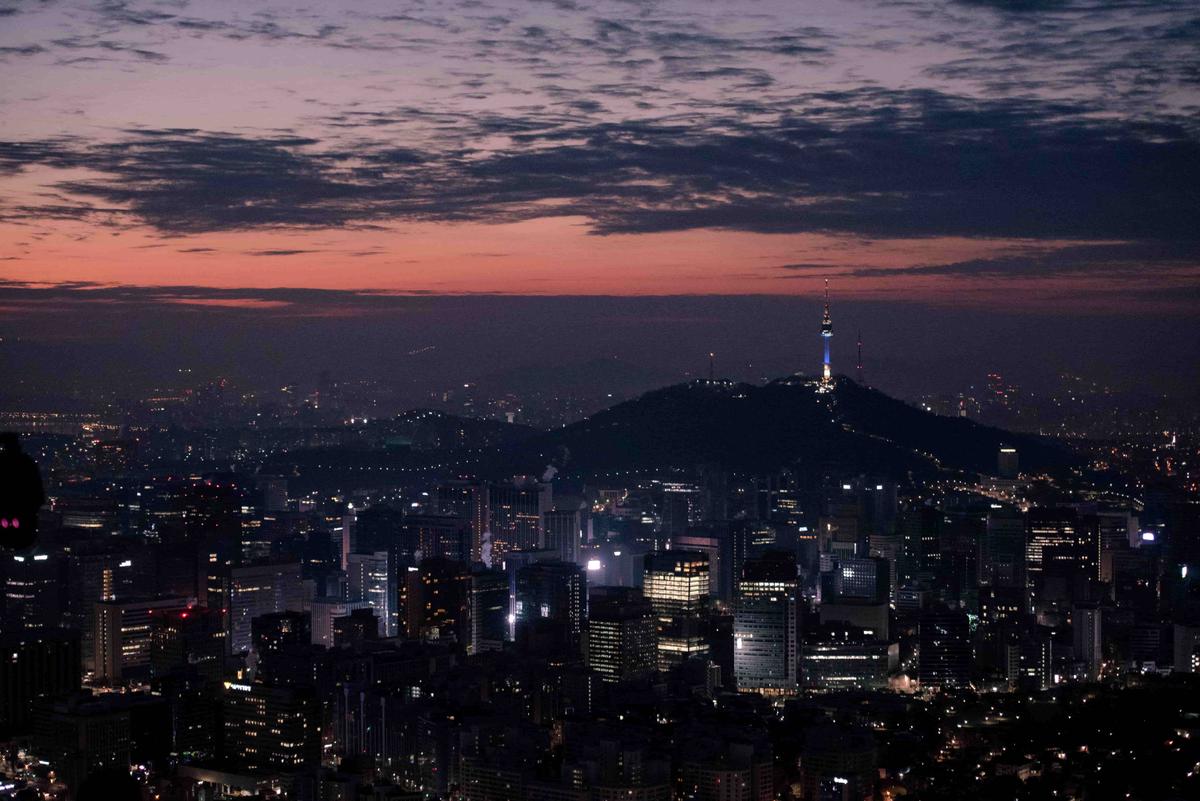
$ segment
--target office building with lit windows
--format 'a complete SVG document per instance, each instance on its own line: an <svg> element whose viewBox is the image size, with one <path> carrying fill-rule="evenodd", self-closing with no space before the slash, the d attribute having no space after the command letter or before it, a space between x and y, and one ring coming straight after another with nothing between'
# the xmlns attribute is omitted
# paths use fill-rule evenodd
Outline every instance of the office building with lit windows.
<svg viewBox="0 0 1200 801"><path fill-rule="evenodd" d="M231 763L249 771L294 770L318 765L321 753L320 704L311 690L306 688L275 686L259 683L226 682L224 695L225 743L226 758Z"/></svg>
<svg viewBox="0 0 1200 801"><path fill-rule="evenodd" d="M1026 545L1026 567L1030 581L1035 582L1047 574L1068 573L1099 579L1100 571L1100 550L1101 544L1098 518L1079 514L1075 509L1049 509L1033 509L1027 514Z"/></svg>
<svg viewBox="0 0 1200 801"><path fill-rule="evenodd" d="M470 628L469 638L465 645L469 655L493 650L498 651L503 649L505 641L509 639L510 589L508 576L504 571L484 569L480 566L472 570L469 579L469 608L468 613Z"/></svg>
<svg viewBox="0 0 1200 801"><path fill-rule="evenodd" d="M352 553L348 555L346 572L349 600L366 602L377 616L379 623L378 637L395 637L399 629L399 614L396 603L398 588L391 567L392 562L387 551L377 551L370 553Z"/></svg>
<svg viewBox="0 0 1200 801"><path fill-rule="evenodd" d="M644 561L643 593L658 620L658 669L664 671L689 658L707 654L709 649L702 623L702 615L708 603L710 584L708 555L702 552L670 550L647 554Z"/></svg>
<svg viewBox="0 0 1200 801"><path fill-rule="evenodd" d="M968 619L966 613L955 609L927 609L920 617L918 628L918 679L923 688L938 689L961 688L969 686L972 660L972 649Z"/></svg>
<svg viewBox="0 0 1200 801"><path fill-rule="evenodd" d="M797 598L798 589L797 568L794 556L788 553L776 552L746 562L739 585L739 592L734 611L734 674L738 691L778 695L789 695L796 693L798 676L798 621Z"/></svg>
<svg viewBox="0 0 1200 801"><path fill-rule="evenodd" d="M697 616L701 614L709 596L709 560L707 554L699 552L670 550L647 554L644 565L643 592L660 621L665 623L679 616Z"/></svg>
<svg viewBox="0 0 1200 801"><path fill-rule="evenodd" d="M589 600L589 625L587 643L587 664L604 682L615 683L645 676L655 671L657 664L656 634L657 622L650 604L637 589L612 587L593 592Z"/></svg>
<svg viewBox="0 0 1200 801"><path fill-rule="evenodd" d="M581 646L588 619L586 570L576 564L558 561L534 562L522 568L516 574L516 590L515 623L518 627L540 621L551 621L561 626L567 643L575 650Z"/></svg>
<svg viewBox="0 0 1200 801"><path fill-rule="evenodd" d="M210 578L207 593L208 608L227 610L228 648L235 654L249 651L253 642L252 621L258 616L286 611L301 611L305 605L299 561L232 566L215 571Z"/></svg>
<svg viewBox="0 0 1200 801"><path fill-rule="evenodd" d="M149 677L153 634L157 625L156 616L183 612L190 602L184 598L151 599L98 602L94 608L94 675L97 680L107 683L117 683L129 678L142 679Z"/></svg>
<svg viewBox="0 0 1200 801"><path fill-rule="evenodd" d="M856 627L834 624L829 624L804 633L801 659L801 680L804 687L821 690L887 690L890 675L897 670L899 662L899 644L880 640Z"/></svg>
<svg viewBox="0 0 1200 801"><path fill-rule="evenodd" d="M59 556L43 552L28 552L4 556L4 589L3 628L7 631L30 631L56 629L62 624L63 608L63 565Z"/></svg>

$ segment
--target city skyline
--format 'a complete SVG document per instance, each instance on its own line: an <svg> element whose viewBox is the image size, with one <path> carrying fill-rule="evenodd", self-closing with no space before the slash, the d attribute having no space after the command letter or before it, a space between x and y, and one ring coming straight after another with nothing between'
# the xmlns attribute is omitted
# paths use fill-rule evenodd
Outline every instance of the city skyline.
<svg viewBox="0 0 1200 801"><path fill-rule="evenodd" d="M1200 798L1200 47L1200 8L1194 0L380 0L310 5L212 0L0 0L0 782L0 801L852 801L1181 801Z"/></svg>

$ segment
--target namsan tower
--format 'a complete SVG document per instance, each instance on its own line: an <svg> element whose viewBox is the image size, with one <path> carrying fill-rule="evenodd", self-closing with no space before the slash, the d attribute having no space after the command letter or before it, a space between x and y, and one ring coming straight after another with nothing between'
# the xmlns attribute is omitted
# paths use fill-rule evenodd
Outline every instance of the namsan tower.
<svg viewBox="0 0 1200 801"><path fill-rule="evenodd" d="M830 348L832 333L832 324L830 307L828 279L825 279L825 291L824 310L821 328L821 333L824 354L821 387L822 391L830 391L832 387L832 379L830 353Z"/></svg>

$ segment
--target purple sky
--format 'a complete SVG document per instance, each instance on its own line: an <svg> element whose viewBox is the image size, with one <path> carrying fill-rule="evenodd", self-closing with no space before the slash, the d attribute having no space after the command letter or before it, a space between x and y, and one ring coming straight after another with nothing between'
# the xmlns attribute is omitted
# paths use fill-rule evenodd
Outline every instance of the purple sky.
<svg viewBox="0 0 1200 801"><path fill-rule="evenodd" d="M1044 315L1146 315L1187 321L1200 306L1200 10L1194 1L958 0L951 2L653 2L638 0L591 2L368 2L298 5L183 0L85 3L0 0L0 312L45 332L59 315L93 304L252 310L262 317L359 314L345 294L715 295L768 294L813 296L830 276L841 300ZM258 290L282 287L329 293L264 297Z"/></svg>

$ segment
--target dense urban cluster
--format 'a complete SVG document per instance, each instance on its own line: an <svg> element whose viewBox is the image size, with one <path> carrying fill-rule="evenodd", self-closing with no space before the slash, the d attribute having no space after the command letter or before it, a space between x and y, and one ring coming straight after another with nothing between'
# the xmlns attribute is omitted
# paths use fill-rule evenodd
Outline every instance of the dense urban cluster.
<svg viewBox="0 0 1200 801"><path fill-rule="evenodd" d="M1200 796L1200 514L1191 456L1178 440L1157 443L1152 461L1096 466L1109 440L1066 451L1061 469L1026 467L1018 445L995 447L984 470L962 470L941 457L932 473L883 469L858 456L736 468L716 462L588 471L561 459L534 476L505 473L506 453L537 432L516 423L422 411L377 418L346 412L352 401L308 400L280 410L210 386L119 414L9 413L3 419L41 466L47 487L34 547L4 553L0 670L1 798L103 797L123 777L145 798L165 801L231 798L606 801L865 801L869 799L1182 799ZM827 375L787 380L817 415L832 415L856 384ZM711 436L703 428L618 425L593 417L642 451L664 452L666 437ZM709 379L676 390L735 403L748 390ZM646 418L634 400L622 420Z"/></svg>

